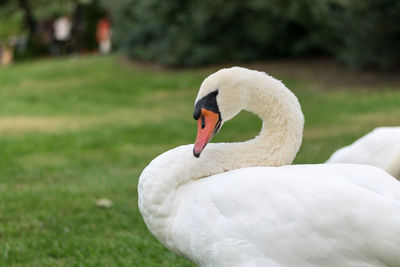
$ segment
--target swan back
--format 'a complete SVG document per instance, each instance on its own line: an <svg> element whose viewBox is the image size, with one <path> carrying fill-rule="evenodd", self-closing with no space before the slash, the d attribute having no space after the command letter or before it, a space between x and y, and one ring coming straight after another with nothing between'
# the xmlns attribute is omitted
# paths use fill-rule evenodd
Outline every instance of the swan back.
<svg viewBox="0 0 400 267"><path fill-rule="evenodd" d="M381 127L376 129L362 137L350 145L342 148L337 151L328 159L327 163L353 163L371 165L384 169L390 174L400 179L400 127Z"/></svg>
<svg viewBox="0 0 400 267"><path fill-rule="evenodd" d="M174 215L174 226L171 234L174 238L174 249L202 266L301 266L305 267L368 266L400 266L400 255L397 251L400 246L400 239L394 237L400 235L400 184L392 177L380 169L370 166L343 164L293 165L277 167L257 167L240 169L218 174L182 185L177 192L175 205L179 207Z"/></svg>

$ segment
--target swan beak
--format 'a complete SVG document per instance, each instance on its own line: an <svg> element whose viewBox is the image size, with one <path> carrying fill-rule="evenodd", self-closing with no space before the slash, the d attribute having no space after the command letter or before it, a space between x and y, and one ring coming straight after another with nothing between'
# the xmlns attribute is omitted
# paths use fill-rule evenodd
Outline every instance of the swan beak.
<svg viewBox="0 0 400 267"><path fill-rule="evenodd" d="M203 108L201 110L201 116L198 118L197 123L198 127L196 140L193 151L193 155L198 158L203 150L207 144L211 139L218 131L221 124L220 114Z"/></svg>

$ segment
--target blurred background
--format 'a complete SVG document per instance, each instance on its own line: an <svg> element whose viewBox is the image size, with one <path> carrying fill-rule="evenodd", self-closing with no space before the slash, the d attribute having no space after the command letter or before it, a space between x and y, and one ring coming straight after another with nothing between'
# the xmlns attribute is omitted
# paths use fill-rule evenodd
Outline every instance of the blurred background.
<svg viewBox="0 0 400 267"><path fill-rule="evenodd" d="M400 0L368 0L360 1L338 0L185 0L158 1L154 0L0 0L0 266L192 266L189 262L171 253L160 245L147 230L137 209L137 180L142 170L153 158L171 148L195 141L196 125L192 117L193 103L202 80L220 68L238 65L266 72L283 81L299 98L306 120L303 145L294 163L322 163L337 149L351 143L378 126L400 126ZM254 137L261 127L260 119L243 111L239 116L225 125L214 141L242 141Z"/></svg>
<svg viewBox="0 0 400 267"><path fill-rule="evenodd" d="M376 67L385 69L398 66L400 59L400 31L399 26L400 3L395 0L368 0L364 1L330 0L313 1L309 0L276 0L226 1L172 0L164 2L153 0L121 0L113 1L91 0L0 0L0 38L3 65L10 61L52 55L93 53L98 47L103 53L108 53L112 44L127 55L138 60L172 66L188 66L237 61L250 61L285 57L328 56L336 59L352 68Z"/></svg>

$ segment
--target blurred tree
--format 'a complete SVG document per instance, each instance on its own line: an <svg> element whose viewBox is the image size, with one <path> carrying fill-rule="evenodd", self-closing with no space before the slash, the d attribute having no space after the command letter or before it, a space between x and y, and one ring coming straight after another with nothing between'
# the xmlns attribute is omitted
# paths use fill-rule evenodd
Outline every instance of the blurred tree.
<svg viewBox="0 0 400 267"><path fill-rule="evenodd" d="M36 33L37 29L38 19L48 18L57 14L67 14L71 12L72 8L71 8L75 1L76 0L1 0L0 5L2 9L6 10L10 8L15 8L17 3L20 11L24 13L24 23L28 30L28 39L30 42Z"/></svg>
<svg viewBox="0 0 400 267"><path fill-rule="evenodd" d="M97 22L104 14L104 8L102 4L107 7L106 1L94 0L0 0L0 12L1 16L0 21L3 32L8 31L16 32L16 25L11 26L9 21L11 19L9 14L16 14L19 19L23 22L18 24L20 31L26 34L26 44L23 50L18 50L18 56L26 56L49 53L53 40L53 23L55 19L61 16L69 16L72 21L72 37L69 43L70 49L76 52L80 52L88 50L92 50L96 48L96 42L95 35ZM1 15L4 14L8 16Z"/></svg>
<svg viewBox="0 0 400 267"><path fill-rule="evenodd" d="M14 21L18 20L17 26L15 22L13 25L1 23L5 30L14 32L14 36L23 41L22 49L17 50L18 55L23 54L25 55L42 53L48 50L46 46L49 41L43 43L45 38L43 36L43 20L48 19L56 14L65 14L70 12L70 8L75 1L73 0L53 0L55 1L47 0L0 0L0 10L4 15L3 19L9 21L11 17L15 17ZM26 34L25 38L22 38L21 34Z"/></svg>
<svg viewBox="0 0 400 267"><path fill-rule="evenodd" d="M34 18L30 4L28 0L18 0L19 5L22 10L24 11L25 15L25 22L28 27L29 32L28 37L28 42L30 42L35 33L36 29L36 25L37 23L35 18Z"/></svg>
<svg viewBox="0 0 400 267"><path fill-rule="evenodd" d="M0 60L1 64L8 64L12 62L13 58L13 48L17 41L19 36L23 33L23 29L22 25L23 17L15 2L3 1L0 4Z"/></svg>
<svg viewBox="0 0 400 267"><path fill-rule="evenodd" d="M5 45L9 45L11 41L12 37L18 36L22 31L22 20L23 14L19 11L18 7L15 3L11 2L1 1L0 12L0 44Z"/></svg>

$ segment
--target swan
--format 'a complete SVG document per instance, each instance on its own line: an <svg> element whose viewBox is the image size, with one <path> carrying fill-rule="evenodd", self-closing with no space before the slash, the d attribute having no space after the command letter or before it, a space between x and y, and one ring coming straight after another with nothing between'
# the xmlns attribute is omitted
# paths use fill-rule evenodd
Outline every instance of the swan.
<svg viewBox="0 0 400 267"><path fill-rule="evenodd" d="M290 165L301 145L304 120L300 105L296 97L283 83L264 73L237 67L219 70L204 80L197 95L193 115L198 127L195 144L179 146L156 157L141 173L138 184L138 206L145 223L152 234L167 248L201 266L210 267L279 267L329 267L400 266L400 183L381 169L372 166L347 164ZM263 120L262 130L258 136L246 142L228 143L209 143L210 139L219 131L224 123L239 113L243 109L255 113Z"/></svg>
<svg viewBox="0 0 400 267"><path fill-rule="evenodd" d="M333 153L326 163L352 163L372 165L383 169L393 176L400 179L400 127L379 127L359 139L352 144L342 148Z"/></svg>

